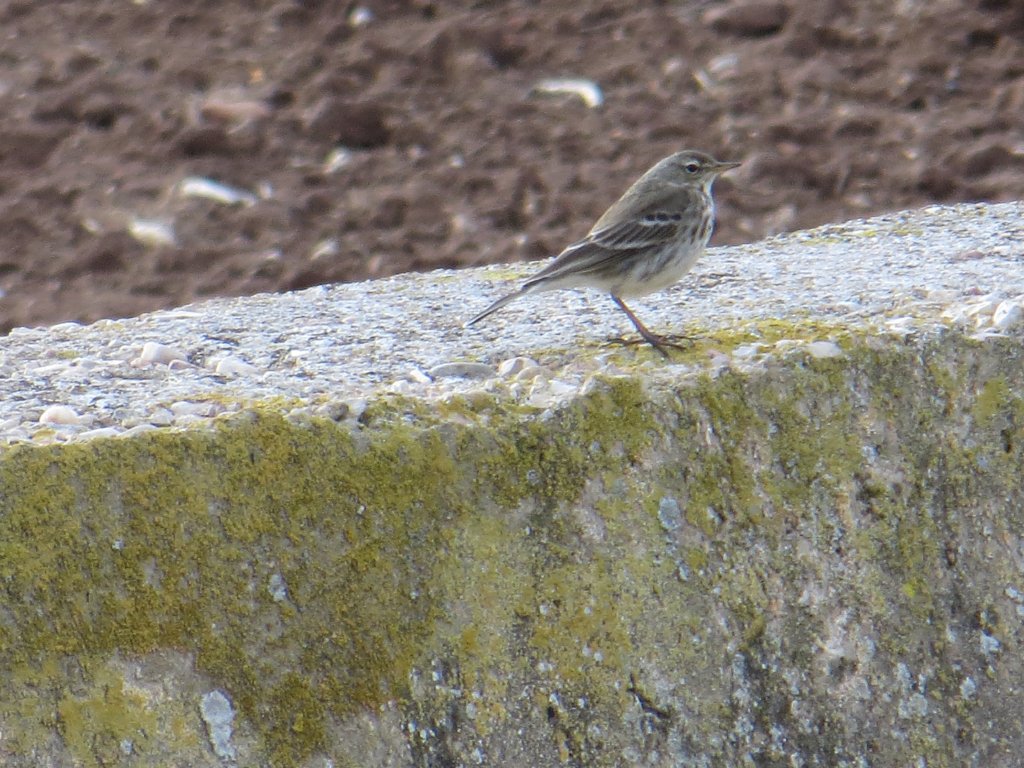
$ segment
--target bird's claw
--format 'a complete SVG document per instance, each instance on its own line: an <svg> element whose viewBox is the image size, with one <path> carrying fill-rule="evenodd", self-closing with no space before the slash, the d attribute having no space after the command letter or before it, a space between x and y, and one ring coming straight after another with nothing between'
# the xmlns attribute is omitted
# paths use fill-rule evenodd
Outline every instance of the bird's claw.
<svg viewBox="0 0 1024 768"><path fill-rule="evenodd" d="M651 334L647 336L642 336L633 338L613 337L606 340L607 344L631 347L647 344L653 347L666 358L670 357L668 349L684 351L692 348L695 342L695 338L681 334L675 334L661 335Z"/></svg>

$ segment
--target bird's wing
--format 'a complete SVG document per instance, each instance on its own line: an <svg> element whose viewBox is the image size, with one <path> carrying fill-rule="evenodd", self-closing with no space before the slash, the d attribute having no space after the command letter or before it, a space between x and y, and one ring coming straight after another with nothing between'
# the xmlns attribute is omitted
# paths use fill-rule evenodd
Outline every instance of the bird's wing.
<svg viewBox="0 0 1024 768"><path fill-rule="evenodd" d="M640 217L624 220L599 229L592 230L587 239L605 248L629 250L646 247L673 240L677 237L683 216L680 211L659 211L655 210L647 213Z"/></svg>
<svg viewBox="0 0 1024 768"><path fill-rule="evenodd" d="M584 275L593 271L602 269L607 264L649 247L673 240L677 235L682 217L680 214L651 214L639 220L626 221L591 233L585 238L569 246L548 266L528 281L526 285L533 285L550 282L568 274Z"/></svg>
<svg viewBox="0 0 1024 768"><path fill-rule="evenodd" d="M689 212L690 195L680 196L680 190L670 190L652 199L647 195L648 203L641 206L635 205L641 198L628 193L602 216L585 238L567 247L553 262L527 282L525 286L538 286L569 274L583 275L602 268L608 263L628 256L638 251L676 240Z"/></svg>

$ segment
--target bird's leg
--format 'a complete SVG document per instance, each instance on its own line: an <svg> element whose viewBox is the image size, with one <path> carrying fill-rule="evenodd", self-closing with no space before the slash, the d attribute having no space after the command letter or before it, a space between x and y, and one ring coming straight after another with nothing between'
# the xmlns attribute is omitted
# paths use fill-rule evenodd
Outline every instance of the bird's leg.
<svg viewBox="0 0 1024 768"><path fill-rule="evenodd" d="M648 343L660 352L665 358L670 357L666 348L682 349L686 349L686 345L675 342L670 339L675 338L686 338L684 337L668 337L655 334L647 329L644 325L623 301L618 296L612 295L610 296L615 303L628 317L644 341Z"/></svg>

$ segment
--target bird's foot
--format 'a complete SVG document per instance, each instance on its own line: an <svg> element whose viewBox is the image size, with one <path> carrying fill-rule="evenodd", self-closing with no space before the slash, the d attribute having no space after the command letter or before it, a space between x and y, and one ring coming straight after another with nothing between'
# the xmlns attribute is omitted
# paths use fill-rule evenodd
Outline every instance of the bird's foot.
<svg viewBox="0 0 1024 768"><path fill-rule="evenodd" d="M670 357L668 350L672 349L684 351L693 347L695 338L681 334L675 334L661 335L649 333L636 338L613 337L606 340L608 344L632 347L647 344L653 347L666 358Z"/></svg>

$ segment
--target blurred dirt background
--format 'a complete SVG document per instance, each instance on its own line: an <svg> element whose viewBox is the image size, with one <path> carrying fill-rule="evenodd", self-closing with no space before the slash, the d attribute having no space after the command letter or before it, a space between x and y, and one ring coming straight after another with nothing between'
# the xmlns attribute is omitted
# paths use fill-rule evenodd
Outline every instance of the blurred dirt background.
<svg viewBox="0 0 1024 768"><path fill-rule="evenodd" d="M0 331L23 325L130 315L213 295L237 295L428 269L545 257L580 235L635 177L663 155L690 146L745 164L716 184L720 222L715 243L736 243L783 231L934 202L1024 199L1024 4L1016 0L808 0L477 2L402 0L322 1L4 0L0 16ZM602 105L536 88L546 78L588 79L600 89Z"/></svg>

